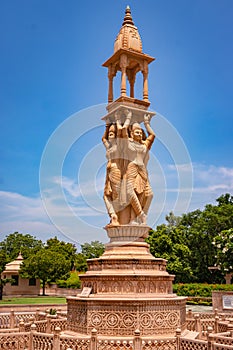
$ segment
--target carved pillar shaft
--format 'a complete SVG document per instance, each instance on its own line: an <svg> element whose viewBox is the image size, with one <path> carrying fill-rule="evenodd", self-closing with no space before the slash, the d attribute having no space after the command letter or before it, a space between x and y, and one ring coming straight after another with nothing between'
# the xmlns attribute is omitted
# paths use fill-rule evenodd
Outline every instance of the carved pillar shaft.
<svg viewBox="0 0 233 350"><path fill-rule="evenodd" d="M120 62L121 72L122 73L121 76L121 96L126 96L126 73L127 61L127 57L124 53L120 58Z"/></svg>
<svg viewBox="0 0 233 350"><path fill-rule="evenodd" d="M135 82L136 74L135 70L131 70L133 69L129 70L128 69L127 75L130 86L130 97L134 98L134 86Z"/></svg>
<svg viewBox="0 0 233 350"><path fill-rule="evenodd" d="M134 98L134 82L131 81L130 84L130 97Z"/></svg>
<svg viewBox="0 0 233 350"><path fill-rule="evenodd" d="M109 103L113 101L113 79L114 75L112 71L113 71L112 66L109 66L108 69L108 76L109 82L108 97L108 101Z"/></svg>
<svg viewBox="0 0 233 350"><path fill-rule="evenodd" d="M126 68L124 67L122 68L121 83L121 96L126 96Z"/></svg>
<svg viewBox="0 0 233 350"><path fill-rule="evenodd" d="M109 76L109 84L108 97L108 101L109 103L113 101L113 76Z"/></svg>
<svg viewBox="0 0 233 350"><path fill-rule="evenodd" d="M143 99L144 101L148 101L148 66L147 62L144 62L144 67L142 72L143 74Z"/></svg>
<svg viewBox="0 0 233 350"><path fill-rule="evenodd" d="M146 73L143 72L143 99L144 101L148 101L148 72Z"/></svg>

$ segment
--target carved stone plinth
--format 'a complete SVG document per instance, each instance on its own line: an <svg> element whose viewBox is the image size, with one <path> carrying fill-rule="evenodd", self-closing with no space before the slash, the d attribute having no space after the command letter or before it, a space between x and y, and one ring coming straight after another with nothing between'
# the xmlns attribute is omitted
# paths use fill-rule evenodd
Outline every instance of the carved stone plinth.
<svg viewBox="0 0 233 350"><path fill-rule="evenodd" d="M80 276L82 283L82 289L88 287L91 292L89 296L85 297L80 294L76 297L71 297L67 298L68 304L68 329L80 333L89 334L93 328L97 329L99 335L125 336L133 336L135 329L140 329L142 335L174 335L176 328L185 329L185 298L176 296L172 290L172 283L174 276L168 274L166 270L166 260L161 258L155 258L149 252L149 246L141 238L141 232L144 237L149 228L145 226L126 227L126 225L117 228L119 235L115 240L111 237L115 232L113 228L106 228L111 241L106 247L105 253L100 258L88 260L88 270L85 274ZM123 240L131 233L139 240L129 242Z"/></svg>
<svg viewBox="0 0 233 350"><path fill-rule="evenodd" d="M142 336L170 336L174 335L177 328L184 330L185 324L185 302L183 298L151 298L139 296L132 298L125 298L120 295L117 297L92 298L68 297L68 317L67 321L69 330L83 334L90 334L92 329L95 328L99 335L122 336L133 336L135 330L139 329Z"/></svg>

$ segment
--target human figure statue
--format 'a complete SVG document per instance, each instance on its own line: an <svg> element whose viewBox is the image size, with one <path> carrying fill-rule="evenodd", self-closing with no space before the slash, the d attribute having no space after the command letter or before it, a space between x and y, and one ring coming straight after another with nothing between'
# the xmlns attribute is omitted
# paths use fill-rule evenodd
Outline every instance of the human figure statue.
<svg viewBox="0 0 233 350"><path fill-rule="evenodd" d="M121 201L120 197L121 187L122 173L123 165L124 161L122 157L122 146L121 142L122 136L122 130L128 129L130 118L126 118L124 125L122 126L120 122L120 116L117 111L115 114L115 123L110 124L108 120L106 122L106 127L105 132L102 138L103 143L106 149L106 157L108 161L106 171L106 178L104 192L104 199L107 210L110 217L110 225L116 226L119 225L118 216L117 214L121 207Z"/></svg>
<svg viewBox="0 0 233 350"><path fill-rule="evenodd" d="M131 215L129 224L146 224L148 210L153 197L153 193L149 181L147 169L147 165L149 157L149 151L155 138L155 134L150 125L150 114L144 114L144 123L148 136L143 137L143 131L139 123L133 123L131 128L130 137L128 135L127 125L123 128L122 135L129 141L125 143L125 152L124 157L128 159L128 164L125 177L126 177L126 182L127 200L131 207Z"/></svg>

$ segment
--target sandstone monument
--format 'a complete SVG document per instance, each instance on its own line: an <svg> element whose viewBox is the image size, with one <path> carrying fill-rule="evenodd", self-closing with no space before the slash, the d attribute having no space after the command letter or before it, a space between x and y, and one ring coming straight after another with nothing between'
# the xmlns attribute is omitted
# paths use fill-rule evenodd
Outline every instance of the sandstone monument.
<svg viewBox="0 0 233 350"><path fill-rule="evenodd" d="M103 336L108 335L121 337L133 335L136 330L140 330L142 336L173 336L178 328L185 330L185 298L173 294L172 287L173 276L166 271L166 260L154 257L150 254L148 245L145 241L150 228L147 224L147 215L153 195L148 173L147 166L151 146L155 138L155 134L151 127L150 122L155 113L148 110L150 103L148 99L148 67L154 58L142 52L142 42L137 28L134 24L129 6L127 6L123 23L114 45L114 54L102 65L108 68L108 76L109 80L107 114L102 118L105 123L105 130L102 140L106 150L107 163L106 172L106 180L104 190L104 199L110 222L106 224L105 229L110 240L106 245L105 253L99 258L88 260L88 270L85 274L80 276L82 283L82 290L80 295L67 298L68 308L68 330L81 334L90 334L93 329L97 330L98 334ZM142 99L134 97L134 88L136 77L141 72L143 76L142 93ZM117 73L121 74L121 80L119 96L114 100L113 89L114 78ZM127 79L129 87L129 97L127 93Z"/></svg>

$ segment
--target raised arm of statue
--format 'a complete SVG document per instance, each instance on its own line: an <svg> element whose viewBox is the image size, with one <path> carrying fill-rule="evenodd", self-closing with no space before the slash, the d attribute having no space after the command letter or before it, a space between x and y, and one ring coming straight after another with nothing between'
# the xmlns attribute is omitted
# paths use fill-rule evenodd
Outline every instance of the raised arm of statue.
<svg viewBox="0 0 233 350"><path fill-rule="evenodd" d="M153 130L150 125L150 121L151 117L149 114L145 114L144 117L144 123L146 130L148 134L148 136L145 141L144 143L148 149L150 149L153 143L156 136Z"/></svg>
<svg viewBox="0 0 233 350"><path fill-rule="evenodd" d="M115 113L115 117L117 129L117 136L118 138L122 137L122 126L120 122L120 116L119 111L116 111Z"/></svg>
<svg viewBox="0 0 233 350"><path fill-rule="evenodd" d="M102 137L102 141L106 149L110 148L109 147L108 137L110 126L110 124L106 123L106 126L105 131Z"/></svg>
<svg viewBox="0 0 233 350"><path fill-rule="evenodd" d="M132 111L128 110L126 110L126 118L124 124L122 128L122 137L124 138L128 138L128 129L131 122L132 115Z"/></svg>

